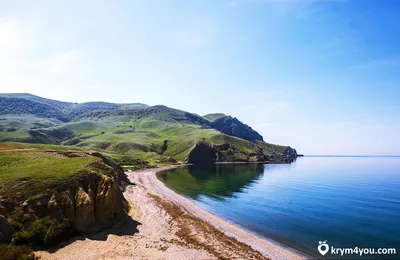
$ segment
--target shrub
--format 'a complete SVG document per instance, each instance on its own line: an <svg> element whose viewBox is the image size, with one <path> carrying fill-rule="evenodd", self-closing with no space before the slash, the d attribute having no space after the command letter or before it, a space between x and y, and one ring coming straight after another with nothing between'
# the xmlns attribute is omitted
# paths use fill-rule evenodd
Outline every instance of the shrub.
<svg viewBox="0 0 400 260"><path fill-rule="evenodd" d="M25 214L23 210L19 207L15 209L12 213L10 219L11 219L16 222L19 223L23 223L29 216Z"/></svg>
<svg viewBox="0 0 400 260"><path fill-rule="evenodd" d="M8 221L12 227L16 230L21 230L23 228L23 224L19 222L13 218L9 218Z"/></svg>
<svg viewBox="0 0 400 260"><path fill-rule="evenodd" d="M64 220L55 224L50 226L44 238L44 243L47 245L54 245L58 244L64 240L69 239L71 236L73 232L72 233L71 223L66 219L64 219Z"/></svg>
<svg viewBox="0 0 400 260"><path fill-rule="evenodd" d="M45 245L44 240L48 231L49 230L51 226L56 225L55 220L50 219L50 217L46 217L38 219L32 223L28 230L29 236L30 236L30 240L33 245Z"/></svg>
<svg viewBox="0 0 400 260"><path fill-rule="evenodd" d="M29 233L25 231L20 231L13 234L12 244L17 245L21 245L30 243L31 237Z"/></svg>
<svg viewBox="0 0 400 260"><path fill-rule="evenodd" d="M49 217L46 217L35 220L32 224L27 231L16 232L13 236L12 244L16 245L29 244L33 246L39 247L46 246L51 246L56 245L62 241L70 238L73 233L71 227L71 225L68 219L65 219L61 221L54 220Z"/></svg>
<svg viewBox="0 0 400 260"><path fill-rule="evenodd" d="M29 247L25 246L3 245L5 244L1 245L0 246L0 256L2 260L38 260L39 258L34 255L31 251Z"/></svg>

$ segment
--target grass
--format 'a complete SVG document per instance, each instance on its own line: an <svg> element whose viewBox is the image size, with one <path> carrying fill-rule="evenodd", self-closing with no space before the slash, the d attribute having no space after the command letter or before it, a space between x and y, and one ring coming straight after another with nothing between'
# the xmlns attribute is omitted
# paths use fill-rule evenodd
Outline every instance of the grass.
<svg viewBox="0 0 400 260"><path fill-rule="evenodd" d="M179 123L145 119L132 122L129 118L119 118L119 121L110 120L113 118L107 118L103 120L96 121L99 127L105 133L88 138L77 144L78 146L93 149L98 149L131 156L135 158L147 161L151 164L155 164L155 161L164 160L168 157L172 157L178 161L182 161L192 146L195 140L203 138L209 139L222 134L215 130L211 129L204 129L196 125L181 124ZM160 150L165 140L169 140L167 150L162 154L152 151L151 147L155 147L155 150ZM86 132L85 135L93 134L93 132Z"/></svg>
<svg viewBox="0 0 400 260"><path fill-rule="evenodd" d="M228 116L227 115L220 113L211 113L213 114L208 114L204 116L202 116L212 122L220 118L224 117Z"/></svg>
<svg viewBox="0 0 400 260"><path fill-rule="evenodd" d="M193 145L195 140L202 140L210 144L217 145L227 143L234 147L235 158L245 160L250 153L257 153L257 147L251 142L224 134L216 130L187 121L180 111L164 110L161 106L160 113L141 118L126 115L87 118L81 121L65 123L56 126L47 119L41 119L30 116L12 117L12 120L26 122L22 124L14 124L16 132L0 132L0 140L31 141L42 143L55 144L69 147L68 149L87 149L101 152L111 157L118 163L125 165L138 161L145 161L151 166L157 165L171 157L178 161L183 161ZM259 142L258 143L266 155L278 154L283 152L285 147ZM50 126L33 130L34 138L29 139L27 133L37 123ZM4 125L5 130L7 121L11 118L7 117L0 120ZM212 119L222 116L219 114L212 114L208 116ZM165 140L168 140L167 149L162 149ZM174 116L169 116L174 112Z"/></svg>
<svg viewBox="0 0 400 260"><path fill-rule="evenodd" d="M5 142L0 142L0 195L3 205L13 204L16 208L7 208L7 215L8 221L14 229L12 244L0 246L0 259L36 259L32 253L32 249L41 249L57 245L62 241L70 238L75 232L70 219L57 220L47 216L35 219L30 222L31 212L24 211L22 202L31 199L39 198L45 194L50 194L54 191L67 188L74 182L92 174L101 174L114 177L115 171L104 164L101 158L92 156L76 147L42 144L24 144Z"/></svg>
<svg viewBox="0 0 400 260"><path fill-rule="evenodd" d="M32 115L23 115L19 116L13 115L6 115L0 117L0 141L23 141L29 137L29 130L38 128L43 127L47 127L54 126L60 123L60 121L53 119L47 119L36 117Z"/></svg>
<svg viewBox="0 0 400 260"><path fill-rule="evenodd" d="M0 183L2 196L7 196L14 195L17 191L21 193L22 197L26 198L37 195L45 191L49 188L53 188L63 183L67 183L71 178L84 168L100 159L92 156L82 157L68 157L59 153L36 150L22 150L14 151L10 150L4 151L0 151ZM10 144L2 144L0 147L10 147Z"/></svg>
<svg viewBox="0 0 400 260"><path fill-rule="evenodd" d="M29 146L25 144L17 143L0 143L0 151L14 150L17 149L27 149Z"/></svg>
<svg viewBox="0 0 400 260"><path fill-rule="evenodd" d="M35 256L31 250L28 246L20 246L10 245L0 244L0 255L2 260L39 260L40 258Z"/></svg>

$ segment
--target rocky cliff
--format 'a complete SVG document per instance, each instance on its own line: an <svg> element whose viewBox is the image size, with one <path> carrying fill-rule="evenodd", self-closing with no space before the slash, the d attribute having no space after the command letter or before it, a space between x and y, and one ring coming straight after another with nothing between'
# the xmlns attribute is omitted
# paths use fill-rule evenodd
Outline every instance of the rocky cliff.
<svg viewBox="0 0 400 260"><path fill-rule="evenodd" d="M263 141L263 137L249 126L245 124L240 121L235 117L228 116L224 116L218 118L214 121L211 123L211 127L228 135L229 135L241 138L252 142L258 140Z"/></svg>
<svg viewBox="0 0 400 260"><path fill-rule="evenodd" d="M12 197L0 199L0 242L7 243L11 241L14 232L20 230L20 231L27 230L35 220L48 216L53 219L58 220L69 220L74 230L80 233L84 233L90 231L109 226L125 217L128 211L128 204L123 195L123 190L128 181L122 169L99 154L92 154L92 156L101 157L101 161L96 162L85 169L85 173L76 178L66 185L61 185L63 188L45 191L39 196L22 201L20 196L16 195Z"/></svg>
<svg viewBox="0 0 400 260"><path fill-rule="evenodd" d="M286 148L284 152L284 158L287 162L291 162L297 158L298 156L296 149L294 149L289 146L287 147Z"/></svg>
<svg viewBox="0 0 400 260"><path fill-rule="evenodd" d="M188 154L185 160L187 163L202 164L209 164L214 163L220 159L218 155L218 150L214 147L207 144L199 140L196 140L192 148Z"/></svg>
<svg viewBox="0 0 400 260"><path fill-rule="evenodd" d="M199 140L196 140L193 146L185 158L184 162L188 163L197 164L210 164L218 162L260 162L283 163L288 163L292 162L297 158L297 154L296 150L290 147L283 147L281 153L269 154L261 148L258 144L254 143L252 148L253 152L249 152L248 150L225 143L220 145L215 145L209 144Z"/></svg>

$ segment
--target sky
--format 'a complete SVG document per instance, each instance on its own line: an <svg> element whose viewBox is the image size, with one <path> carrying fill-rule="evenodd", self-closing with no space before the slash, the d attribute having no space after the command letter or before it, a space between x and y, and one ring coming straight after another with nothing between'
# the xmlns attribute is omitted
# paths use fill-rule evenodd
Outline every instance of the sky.
<svg viewBox="0 0 400 260"><path fill-rule="evenodd" d="M30 93L48 98L71 102L102 101L125 103L139 102L151 105L162 104L201 115L220 112L236 117L260 133L267 142L292 146L303 154L320 154L369 155L400 154L400 15L400 0L235 0L176 0L76 1L35 1L1 0L0 5L0 93Z"/></svg>

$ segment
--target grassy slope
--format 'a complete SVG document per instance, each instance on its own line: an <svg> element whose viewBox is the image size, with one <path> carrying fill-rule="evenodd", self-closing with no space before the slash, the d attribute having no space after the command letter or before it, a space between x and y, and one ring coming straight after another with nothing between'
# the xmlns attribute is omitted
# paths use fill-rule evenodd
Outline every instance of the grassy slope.
<svg viewBox="0 0 400 260"><path fill-rule="evenodd" d="M43 127L55 126L61 123L59 120L53 119L40 118L32 115L7 115L5 116L0 116L0 141L23 141L29 137L28 131L33 128L33 129Z"/></svg>
<svg viewBox="0 0 400 260"><path fill-rule="evenodd" d="M137 159L147 161L152 165L157 161L167 161L169 156L178 161L183 160L193 145L194 141L200 139L210 144L219 145L227 143L234 147L234 152L237 159L246 159L248 154L257 152L256 146L248 141L224 134L210 127L210 122L227 115L216 113L202 117L179 110L161 106L150 107L140 110L131 108L147 106L142 104L116 104L101 102L93 102L81 104L53 101L30 95L22 94L23 98L56 108L67 114L71 111L82 111L70 122L64 123L55 119L43 118L32 115L0 115L0 141L11 141L54 144L74 146L100 151L115 159L122 164L129 164ZM284 147L258 141L257 145L261 147L266 155L279 154L283 152ZM123 108L116 110L115 107ZM91 108L85 112L87 107Z"/></svg>
<svg viewBox="0 0 400 260"><path fill-rule="evenodd" d="M48 213L44 213L46 217L37 218L32 224L31 212L24 212L22 202L28 199L38 198L42 195L55 190L64 189L76 180L80 179L89 173L98 173L108 175L109 169L102 167L102 159L82 153L64 153L68 152L79 152L80 148L75 147L43 144L4 143L0 142L0 198L2 202L1 209L10 211L0 213L7 218L8 223L14 228L12 244L8 245L0 245L0 259L35 259L31 253L33 249L38 250L57 245L62 241L70 239L75 232L70 220L49 218ZM13 210L11 205L17 206Z"/></svg>
<svg viewBox="0 0 400 260"><path fill-rule="evenodd" d="M222 113L210 113L212 114L208 114L204 116L203 117L205 118L211 122L212 122L220 118L228 116Z"/></svg>
<svg viewBox="0 0 400 260"><path fill-rule="evenodd" d="M188 151L192 147L194 140L202 138L211 139L221 134L217 131L212 129L203 129L196 125L192 125L148 119L133 121L128 118L119 117L121 118L110 117L94 122L99 127L87 131L84 135L96 135L88 138L77 144L79 146L88 147L94 149L104 149L107 151L130 155L134 157L153 162L156 160L162 160L168 157L172 157L178 160L183 160ZM168 140L168 147L163 153L161 152L164 140ZM96 133L96 129L101 130L100 134Z"/></svg>
<svg viewBox="0 0 400 260"><path fill-rule="evenodd" d="M250 153L255 151L255 145L245 140L223 134L216 130L192 124L183 124L175 122L168 122L157 120L147 119L134 121L128 118L119 118L111 117L96 121L91 121L98 126L81 134L81 138L85 136L92 136L84 140L76 145L87 147L94 149L97 148L112 152L127 154L142 159L151 161L165 159L165 157L172 157L178 161L183 160L193 145L195 140L200 139L212 144L217 145L228 143L236 147L238 152ZM259 145L269 153L274 154L279 150L283 150L283 147L260 142ZM163 145L164 140L168 140L168 147L161 156L160 151Z"/></svg>
<svg viewBox="0 0 400 260"><path fill-rule="evenodd" d="M85 157L69 157L53 152L48 152L43 148L54 148L56 147L43 146L40 150L31 146L9 143L0 143L0 190L2 196L13 195L19 191L24 198L34 196L48 189L67 182L87 166L101 159L91 156Z"/></svg>
<svg viewBox="0 0 400 260"><path fill-rule="evenodd" d="M192 146L195 140L201 139L211 144L220 145L224 143L228 143L237 148L236 153L251 153L256 151L254 144L245 140L223 134L216 130L200 126L193 123L176 121L161 113L153 117L147 117L140 119L127 116L112 116L100 118L89 118L82 121L65 123L61 125L39 129L33 131L43 133L46 138L38 138L39 142L44 143L48 143L79 146L83 148L103 151L107 155L120 161L123 156L127 159L121 164L129 164L129 158L136 159L145 160L154 165L156 161L166 161L169 156L179 161L183 160ZM16 132L0 132L0 141L8 141L10 140L21 141L30 135L26 131L40 120L45 120L41 123L51 124L44 119L36 118L32 116L23 116L19 118L15 116L6 120L26 120L24 124L16 125ZM285 147L260 142L257 144L262 147L267 155L281 153ZM168 145L166 150L162 152L164 140L168 140ZM4 124L5 120L0 120Z"/></svg>

